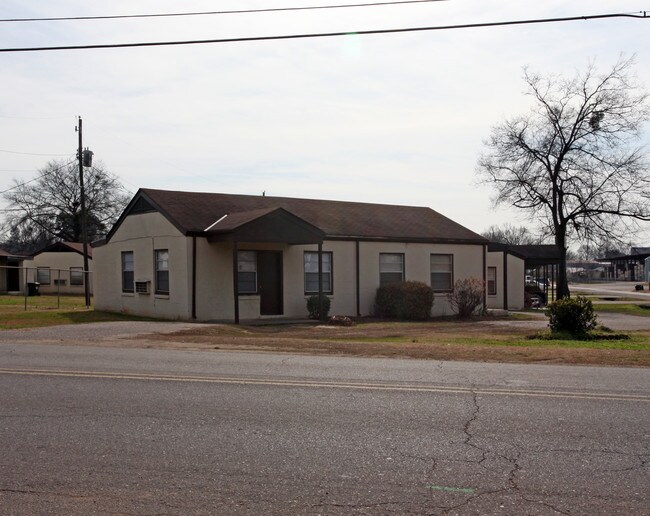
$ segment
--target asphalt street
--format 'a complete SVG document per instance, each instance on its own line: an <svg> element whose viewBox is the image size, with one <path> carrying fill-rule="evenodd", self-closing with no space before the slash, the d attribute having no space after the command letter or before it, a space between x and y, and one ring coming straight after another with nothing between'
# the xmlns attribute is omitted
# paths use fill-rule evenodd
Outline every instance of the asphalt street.
<svg viewBox="0 0 650 516"><path fill-rule="evenodd" d="M0 350L0 512L6 514L622 514L650 514L647 467L650 456L650 375L646 369L445 362L218 352L199 352L1 343Z"/></svg>

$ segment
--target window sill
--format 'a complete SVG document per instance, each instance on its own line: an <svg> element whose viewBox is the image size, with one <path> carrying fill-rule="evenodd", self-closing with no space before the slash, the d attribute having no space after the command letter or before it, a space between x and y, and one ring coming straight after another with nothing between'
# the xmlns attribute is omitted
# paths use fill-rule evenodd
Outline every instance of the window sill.
<svg viewBox="0 0 650 516"><path fill-rule="evenodd" d="M167 294L156 293L155 295L154 293L154 297L158 299L169 299L171 295Z"/></svg>
<svg viewBox="0 0 650 516"><path fill-rule="evenodd" d="M135 297L135 294L132 292L123 292L121 293L122 297Z"/></svg>

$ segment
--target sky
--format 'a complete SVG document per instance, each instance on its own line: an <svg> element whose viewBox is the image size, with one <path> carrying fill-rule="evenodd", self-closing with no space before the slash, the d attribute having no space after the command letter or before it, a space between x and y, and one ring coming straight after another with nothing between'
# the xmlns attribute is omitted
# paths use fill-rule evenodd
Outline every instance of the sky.
<svg viewBox="0 0 650 516"><path fill-rule="evenodd" d="M49 160L74 160L78 143L77 116L83 117L83 145L134 194L140 187L192 191L203 191L428 206L478 233L495 224L535 225L518 209L492 206L493 188L477 182L476 164L492 127L507 118L527 112L532 100L524 94L523 67L544 74L574 74L593 61L602 71L612 66L621 55L636 55L635 73L650 91L650 18L643 20L625 18L500 27L287 40L177 46L12 53L0 53L0 191L32 178ZM0 22L0 48L210 39L433 26L616 13L635 13L650 8L648 0L591 0L524 2L517 0L448 0L398 5L258 13L107 20ZM1 0L0 18L61 17L262 9L366 3L372 0L154 0L95 2L80 0ZM650 246L650 223L634 244ZM640 144L650 147L650 125L646 127Z"/></svg>

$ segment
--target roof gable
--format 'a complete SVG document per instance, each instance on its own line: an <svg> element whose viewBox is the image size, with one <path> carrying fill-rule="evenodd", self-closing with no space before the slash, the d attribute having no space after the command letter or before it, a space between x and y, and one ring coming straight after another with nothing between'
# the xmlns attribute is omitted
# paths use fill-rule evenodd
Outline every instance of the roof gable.
<svg viewBox="0 0 650 516"><path fill-rule="evenodd" d="M210 229L218 228L217 220L231 225L238 220L245 221L247 217L251 220L280 208L323 232L326 239L354 239L487 244L487 239L429 208L421 207L279 197L189 192L146 189L140 189L108 235L109 240L126 216L141 212L138 208L145 200L151 211L158 211L185 235L207 235Z"/></svg>
<svg viewBox="0 0 650 516"><path fill-rule="evenodd" d="M74 242L60 241L49 245L39 250L32 254L32 257L47 252L74 252L83 255L83 243L78 242ZM92 259L92 248L88 245L88 257Z"/></svg>

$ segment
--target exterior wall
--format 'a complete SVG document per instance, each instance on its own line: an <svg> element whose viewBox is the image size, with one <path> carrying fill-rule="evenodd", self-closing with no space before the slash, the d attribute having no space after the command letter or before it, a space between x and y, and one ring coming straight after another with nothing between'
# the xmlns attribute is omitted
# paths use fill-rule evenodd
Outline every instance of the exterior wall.
<svg viewBox="0 0 650 516"><path fill-rule="evenodd" d="M508 310L520 310L524 308L525 304L524 298L525 276L525 264L524 260L515 256L508 254Z"/></svg>
<svg viewBox="0 0 650 516"><path fill-rule="evenodd" d="M196 313L198 320L232 320L234 316L234 295L232 253L232 245L228 243L209 244L205 238L197 238L197 280ZM308 314L306 306L308 297L304 291L304 251L317 251L317 245L299 245L240 243L238 250L268 250L283 251L283 317L305 318ZM330 313L355 315L356 310L354 242L328 242L323 243L323 251L333 251L333 290ZM240 319L255 319L260 317L260 295L241 294L239 298Z"/></svg>
<svg viewBox="0 0 650 516"><path fill-rule="evenodd" d="M159 213L144 213L126 217L108 244L94 249L95 283L95 309L175 319L192 319L192 253L193 237L185 237ZM403 253L405 257L405 279L431 284L430 255L436 253L453 255L453 281L471 277L484 279L483 245L361 242L359 248L360 315L373 315L376 289L379 285L379 253ZM228 242L209 243L206 238L196 237L196 319L202 321L230 321L234 320L232 244ZM239 250L273 250L282 252L282 265L283 317L304 318L308 316L304 280L304 251L317 251L318 245L295 245L259 243L239 243ZM323 252L332 252L333 287L330 314L357 316L357 294L356 243L352 241L324 241ZM147 295L121 292L121 254L124 250L134 252L134 281L151 281L151 293ZM155 249L169 249L170 296L160 296L153 293ZM240 320L260 318L260 295L239 295ZM431 315L449 315L453 313L446 299L446 293L436 293Z"/></svg>
<svg viewBox="0 0 650 516"><path fill-rule="evenodd" d="M36 255L28 266L28 281L36 281L37 268L42 267L49 267L51 280L49 285L45 284L41 284L39 288L40 292L46 294L79 294L83 295L85 292L84 285L70 285L70 267L79 267L83 269L84 262L83 255L73 251L69 252L44 252ZM93 292L93 261L90 257L88 261L90 291ZM55 281L60 279L62 284L56 285Z"/></svg>
<svg viewBox="0 0 650 516"><path fill-rule="evenodd" d="M505 286L504 277L504 253L500 251L498 252L488 252L487 261L487 267L496 267L497 277L496 279L497 291L496 295L488 295L487 302L488 308L499 309L518 310L524 308L524 289L525 271L524 260L507 253L507 296L508 306L504 307L504 290Z"/></svg>
<svg viewBox="0 0 650 516"><path fill-rule="evenodd" d="M480 245L441 244L360 242L360 310L362 315L369 315L373 313L375 293L379 285L379 253L405 253L405 281L418 281L431 285L430 254L453 254L453 281L472 277L483 280L484 276L483 253L484 246ZM433 316L453 315L453 311L448 302L446 293L435 293L432 311Z"/></svg>
<svg viewBox="0 0 650 516"><path fill-rule="evenodd" d="M95 270L95 309L173 319L189 319L191 315L190 299L191 279L190 273L191 239L184 236L161 214L156 212L136 214L127 216L112 237L110 243L93 249L93 258ZM134 281L150 281L149 294L127 293L122 292L121 272L121 254L125 251L132 251L134 255ZM169 249L169 295L155 295L155 256L153 252L158 249Z"/></svg>

